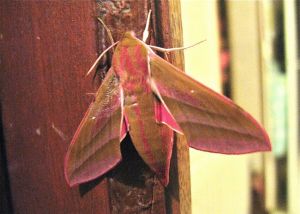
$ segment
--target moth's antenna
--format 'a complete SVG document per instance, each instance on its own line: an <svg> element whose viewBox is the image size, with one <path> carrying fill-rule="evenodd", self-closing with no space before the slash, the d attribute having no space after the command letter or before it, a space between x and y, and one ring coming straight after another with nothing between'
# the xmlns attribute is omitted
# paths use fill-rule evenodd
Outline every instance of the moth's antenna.
<svg viewBox="0 0 300 214"><path fill-rule="evenodd" d="M143 33L143 40L145 43L149 35L149 29L148 31L149 27L150 19L151 15L151 11L150 9L148 13L146 25Z"/></svg>
<svg viewBox="0 0 300 214"><path fill-rule="evenodd" d="M97 18L103 26L107 33L110 41L111 42L111 46L110 46L99 55L99 56L89 70L85 75L86 76L88 76L95 68L98 64L99 62L106 52L107 52L117 44L119 42L114 42L114 40L112 36L112 34L110 30L106 25L101 18L97 17L99 18Z"/></svg>
<svg viewBox="0 0 300 214"><path fill-rule="evenodd" d="M149 45L149 47L155 50L163 52L169 52L182 50L190 48L200 44L201 43L205 42L207 40L203 40L201 41L196 43L192 45L184 47L168 48L163 48L155 46Z"/></svg>
<svg viewBox="0 0 300 214"><path fill-rule="evenodd" d="M106 52L107 52L116 45L119 41L118 41L114 43L101 53L100 55L96 60L89 70L86 74L85 76L88 76L95 68L99 62L102 57L103 57Z"/></svg>
<svg viewBox="0 0 300 214"><path fill-rule="evenodd" d="M114 44L115 43L113 38L112 35L111 31L110 30L105 24L102 19L98 17L98 19L105 29L107 33L110 40L111 44Z"/></svg>

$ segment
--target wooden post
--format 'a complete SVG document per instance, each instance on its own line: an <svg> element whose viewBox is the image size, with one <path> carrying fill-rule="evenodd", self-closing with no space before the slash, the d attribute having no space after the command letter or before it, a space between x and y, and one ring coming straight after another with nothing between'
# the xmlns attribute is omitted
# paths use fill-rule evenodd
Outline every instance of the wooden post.
<svg viewBox="0 0 300 214"><path fill-rule="evenodd" d="M190 213L190 193L188 148L186 142L181 138L177 140L174 147L171 168L170 184L165 191L150 169L145 164L137 154L128 137L122 145L123 157L132 157L130 158L125 158L117 169L112 172L109 181L110 187L109 189L113 212L119 213L125 210L130 210L127 212L135 212L148 209L152 212L171 213ZM135 31L136 35L141 38L146 21L147 14L151 8L152 12L151 43L163 47L178 47L182 46L182 35L180 13L180 5L178 0L169 2L163 1L136 1L138 2L127 1L122 5L108 1L99 1L98 6L98 13L100 17L106 24L112 32L115 41L119 40L125 31L130 30ZM170 61L178 67L183 68L183 56L182 52L175 52L170 55ZM98 35L104 35L104 29L100 26ZM143 198L142 206L138 198ZM104 50L106 47L100 46L100 50ZM109 61L101 64L109 65ZM107 59L111 58L107 55ZM131 197L127 197L130 193ZM127 204L131 204L130 208Z"/></svg>

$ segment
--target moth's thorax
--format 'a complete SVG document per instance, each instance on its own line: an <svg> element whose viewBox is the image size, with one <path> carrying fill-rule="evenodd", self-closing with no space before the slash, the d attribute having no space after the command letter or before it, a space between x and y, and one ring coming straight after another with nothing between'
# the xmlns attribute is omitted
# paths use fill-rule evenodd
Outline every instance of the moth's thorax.
<svg viewBox="0 0 300 214"><path fill-rule="evenodd" d="M116 48L113 58L113 68L115 72L118 76L125 95L127 94L129 95L135 93L140 93L144 91L149 91L150 87L148 83L149 76L148 65L148 50L147 46L143 42L138 39L130 32L126 32Z"/></svg>

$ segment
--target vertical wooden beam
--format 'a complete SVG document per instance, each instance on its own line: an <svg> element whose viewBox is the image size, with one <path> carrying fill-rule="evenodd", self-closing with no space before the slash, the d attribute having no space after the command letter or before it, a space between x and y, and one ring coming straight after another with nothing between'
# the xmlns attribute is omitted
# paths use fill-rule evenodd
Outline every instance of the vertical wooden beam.
<svg viewBox="0 0 300 214"><path fill-rule="evenodd" d="M140 157L132 144L130 137L128 135L121 144L122 156L123 158L120 164L108 174L108 189L110 200L111 213L140 213L142 212L146 214L157 213L165 213L165 203L164 188L155 176L155 175ZM150 5L147 1L138 1L127 0L123 1L97 1L97 16L101 18L110 30L115 41L120 40L125 32L130 30L135 32L138 38L141 38L145 26ZM99 52L101 52L108 46L110 41L104 41L108 37L101 24L99 22L98 26ZM108 53L100 66L105 67L110 67L111 56Z"/></svg>
<svg viewBox="0 0 300 214"><path fill-rule="evenodd" d="M0 93L1 111L5 145L6 159L13 209L13 213L92 213L96 210L103 213L109 213L108 199L106 188L106 181L102 180L93 190L83 194L76 188L70 188L65 181L63 171L64 157L71 139L91 99L86 93L92 91L91 79L86 79L82 77L97 55L96 48L94 9L94 1L15 1L5 0L0 2L0 50L1 54L0 77Z"/></svg>
<svg viewBox="0 0 300 214"><path fill-rule="evenodd" d="M122 149L124 160L110 175L109 182L110 186L109 190L110 194L113 212L119 213L127 209L136 212L142 210L147 213L190 213L190 194L189 171L189 163L188 148L186 142L182 139L178 140L174 147L171 167L170 184L165 190L154 176L153 172L145 165L136 152L131 143L128 137L122 144ZM150 8L152 9L152 21L150 37L151 43L162 47L178 47L182 46L182 39L180 9L180 5L178 0L166 1L129 1L124 1L121 5L119 1L98 1L98 7L99 15L111 30L115 40L119 40L125 31L130 30L135 31L136 35L141 38L142 33L144 29L147 14ZM183 69L183 56L182 52L176 52L169 55L170 62ZM143 207L138 198L143 198ZM133 192L130 197L127 196L129 192ZM131 208L127 207L130 203Z"/></svg>
<svg viewBox="0 0 300 214"><path fill-rule="evenodd" d="M12 206L11 202L9 180L7 169L6 156L4 140L2 122L2 118L0 113L0 214L1 213L5 214L8 213L12 213ZM0 107L0 111L1 113L1 105Z"/></svg>
<svg viewBox="0 0 300 214"><path fill-rule="evenodd" d="M186 140L183 136L176 135L176 147L174 146L172 159L171 161L170 184L166 190L167 209L168 213L191 213L191 200L190 177L189 150ZM173 0L169 1L155 1L156 13L156 26L155 28L156 38L159 38L158 45L165 47L183 47L183 42L181 16L181 6L179 0ZM170 62L184 71L184 56L182 51L177 52L172 52L168 57Z"/></svg>

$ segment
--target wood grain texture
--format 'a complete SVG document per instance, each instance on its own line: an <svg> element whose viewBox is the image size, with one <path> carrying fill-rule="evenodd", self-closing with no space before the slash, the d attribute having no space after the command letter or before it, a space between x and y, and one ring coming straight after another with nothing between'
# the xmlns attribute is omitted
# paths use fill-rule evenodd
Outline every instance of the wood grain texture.
<svg viewBox="0 0 300 214"><path fill-rule="evenodd" d="M116 168L109 173L109 192L111 203L111 209L112 213L142 213L146 214L157 213L166 213L164 187L163 187L150 169L139 156L134 147L129 136L127 136L121 145L122 154L123 160ZM98 1L97 8L98 15L105 23L112 33L114 40L116 41L120 40L125 32L130 30L135 32L137 37L141 38L146 22L149 6L148 1L142 1L127 0L123 1ZM111 54L106 54L106 62L102 61L102 65L110 66ZM100 24L98 35L102 34L103 28ZM106 48L100 44L99 48L100 52ZM109 41L106 41L106 47L110 45ZM108 37L105 31L106 37L107 39Z"/></svg>
<svg viewBox="0 0 300 214"><path fill-rule="evenodd" d="M173 150L173 154L171 162L170 177L170 184L166 190L167 213L182 213L187 214L191 213L191 198L189 154L189 149L185 138L177 134L176 142ZM181 19L181 9L179 0L172 0L168 1L155 1L156 5L156 25L154 29L157 29L155 38L162 38L157 42L162 46L167 48L170 47L183 47ZM178 51L174 52L171 52L168 56L169 61L177 67L184 70L184 56L182 51Z"/></svg>
<svg viewBox="0 0 300 214"><path fill-rule="evenodd" d="M84 94L92 91L91 79L83 79L82 77L97 55L96 46L94 1L70 1L66 2L50 1L7 1L0 2L1 62L1 101L6 152L13 208L15 213L95 213L100 210L109 213L109 204L107 192L107 184L105 179L89 192L80 192L78 188L69 188L63 176L63 168L64 158L68 145L83 114L92 98Z"/></svg>
<svg viewBox="0 0 300 214"><path fill-rule="evenodd" d="M109 1L99 4L99 14L111 30L115 40L119 40L126 30L133 30L141 38L144 27L147 14L150 8L152 9L152 21L150 27L150 38L151 44L163 47L178 47L182 46L182 35L180 11L180 6L179 1L154 1L150 0L148 4L144 1L122 1L122 4L114 4ZM165 191L166 205L166 213L190 213L191 203L190 193L189 160L188 148L186 142L181 138L174 149L171 167L171 183ZM110 180L110 184L113 188L115 184L118 188L109 189L112 191L111 198L119 203L113 203L113 208L120 212L126 210L126 206L120 206L122 200L127 199L126 194L133 192L139 197L140 194L133 188L115 181L128 177L128 175L119 172L123 171L119 169L118 175ZM140 167L136 167L140 173L149 179L143 180L144 184L147 183L154 184L153 189L153 197L152 205L158 205L162 209L161 203L165 200L158 192L162 192L162 187L154 183L152 172L145 170L141 167L144 163ZM175 52L168 55L170 61L180 68L183 68L183 52ZM120 166L126 169L126 165L135 165L137 160L131 163L127 162L122 162ZM165 213L157 208L155 209L151 208L151 213ZM130 179L138 180L140 177L131 175ZM138 206L131 208L132 212L138 210ZM117 192L124 197L115 198ZM124 149L127 156L132 154L128 153L128 149ZM150 191L149 187L145 187L144 191ZM128 142L124 141L124 148ZM140 157L136 158L141 161ZM114 1L116 2L120 3L120 1ZM137 175L132 172L131 174ZM137 202L140 200L134 200Z"/></svg>
<svg viewBox="0 0 300 214"><path fill-rule="evenodd" d="M6 153L5 149L3 132L2 125L2 118L0 113L0 213L4 214L13 212L12 208L10 192L9 178L7 170L6 157ZM0 107L0 111L1 113L1 109Z"/></svg>

